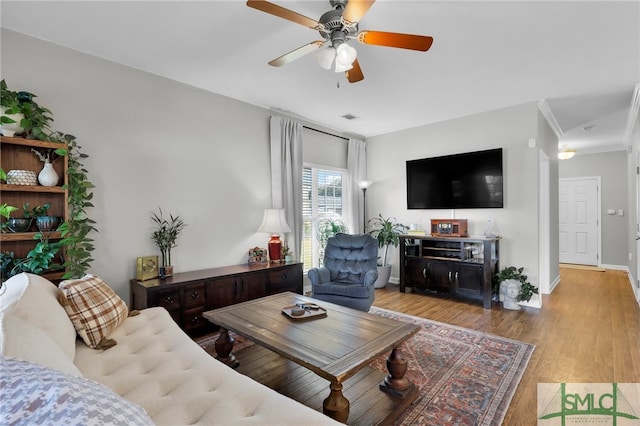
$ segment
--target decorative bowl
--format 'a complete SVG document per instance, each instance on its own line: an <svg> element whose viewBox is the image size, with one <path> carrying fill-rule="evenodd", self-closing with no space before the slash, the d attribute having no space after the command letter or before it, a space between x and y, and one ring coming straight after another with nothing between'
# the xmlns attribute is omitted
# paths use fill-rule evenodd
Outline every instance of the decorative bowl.
<svg viewBox="0 0 640 426"><path fill-rule="evenodd" d="M49 232L53 231L60 225L61 221L61 217L47 216L38 216L36 219L36 224L39 231L44 232Z"/></svg>
<svg viewBox="0 0 640 426"><path fill-rule="evenodd" d="M10 170L7 175L6 183L14 185L37 185L37 176L35 172L26 170Z"/></svg>
<svg viewBox="0 0 640 426"><path fill-rule="evenodd" d="M31 218L10 218L7 222L7 227L13 232L26 232L31 228L32 220Z"/></svg>

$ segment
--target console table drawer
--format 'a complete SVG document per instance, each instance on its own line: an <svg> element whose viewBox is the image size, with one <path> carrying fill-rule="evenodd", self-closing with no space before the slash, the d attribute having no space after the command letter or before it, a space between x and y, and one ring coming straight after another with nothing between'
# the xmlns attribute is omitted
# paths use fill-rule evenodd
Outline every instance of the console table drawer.
<svg viewBox="0 0 640 426"><path fill-rule="evenodd" d="M156 302L153 306L158 306L163 307L169 311L181 308L180 295L180 289L178 288L163 291L159 291L155 294Z"/></svg>
<svg viewBox="0 0 640 426"><path fill-rule="evenodd" d="M209 325L208 321L201 315L204 311L204 306L192 309L184 311L184 317L183 328L187 331L198 329Z"/></svg>
<svg viewBox="0 0 640 426"><path fill-rule="evenodd" d="M185 308L200 307L204 307L206 302L205 291L205 285L204 281L198 283L186 285L184 295L184 302Z"/></svg>
<svg viewBox="0 0 640 426"><path fill-rule="evenodd" d="M269 294L273 294L288 291L299 293L302 293L301 266L297 267L294 264L292 267L276 269L268 271Z"/></svg>

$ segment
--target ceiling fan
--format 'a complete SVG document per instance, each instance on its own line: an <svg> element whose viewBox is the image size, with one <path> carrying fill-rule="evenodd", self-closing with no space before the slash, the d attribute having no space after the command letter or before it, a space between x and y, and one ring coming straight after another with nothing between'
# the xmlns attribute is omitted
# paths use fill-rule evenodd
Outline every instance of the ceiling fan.
<svg viewBox="0 0 640 426"><path fill-rule="evenodd" d="M329 0L333 9L323 14L317 21L266 0L247 0L247 6L299 24L318 31L323 39L314 41L291 51L269 62L269 65L278 67L289 63L313 51L317 51L316 59L320 65L327 69L331 69L333 63L336 72L345 72L347 78L350 83L355 83L364 79L364 75L356 57L357 51L346 42L356 38L360 43L365 44L400 48L427 52L433 43L433 38L429 36L366 30L359 31L359 22L376 0ZM320 50L326 43L327 47Z"/></svg>

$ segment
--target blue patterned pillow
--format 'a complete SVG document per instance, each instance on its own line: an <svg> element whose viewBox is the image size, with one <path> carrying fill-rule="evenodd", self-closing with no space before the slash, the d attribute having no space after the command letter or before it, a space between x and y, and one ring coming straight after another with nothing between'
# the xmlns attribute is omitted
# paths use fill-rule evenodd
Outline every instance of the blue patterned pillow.
<svg viewBox="0 0 640 426"><path fill-rule="evenodd" d="M0 424L11 425L54 424L69 426L112 425L154 425L143 408L122 398L105 386L82 377L74 376L30 362L6 357L0 357L0 389L2 389L2 399L0 403Z"/></svg>

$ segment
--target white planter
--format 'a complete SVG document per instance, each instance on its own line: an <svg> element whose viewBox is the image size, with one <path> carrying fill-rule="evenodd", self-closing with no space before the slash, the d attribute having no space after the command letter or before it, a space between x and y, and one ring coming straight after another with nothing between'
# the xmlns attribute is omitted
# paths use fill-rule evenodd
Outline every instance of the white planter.
<svg viewBox="0 0 640 426"><path fill-rule="evenodd" d="M2 124L0 129L0 133L4 136L12 137L17 134L21 134L23 132L23 128L21 128L19 124L24 117L23 113L13 114L3 114L7 107L1 107L2 115L11 119L15 121L15 123Z"/></svg>
<svg viewBox="0 0 640 426"><path fill-rule="evenodd" d="M374 284L374 288L384 288L387 284L389 280L391 272L391 265L388 265L384 266L378 266L377 268L378 274L378 278Z"/></svg>
<svg viewBox="0 0 640 426"><path fill-rule="evenodd" d="M511 279L503 281L500 285L500 289L499 293L500 297L500 300L503 304L503 309L516 310L521 310L521 308L518 304L517 299L518 294L520 293L521 285L520 281Z"/></svg>

